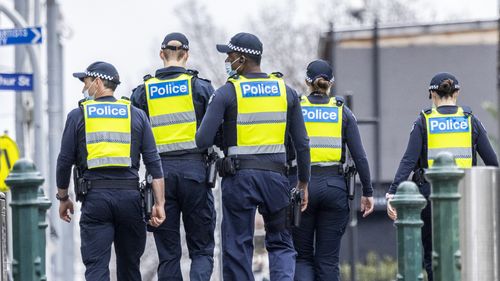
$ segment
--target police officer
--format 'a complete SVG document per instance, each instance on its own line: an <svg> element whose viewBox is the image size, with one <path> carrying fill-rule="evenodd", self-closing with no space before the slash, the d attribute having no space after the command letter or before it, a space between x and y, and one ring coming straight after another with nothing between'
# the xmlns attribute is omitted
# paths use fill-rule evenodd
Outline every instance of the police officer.
<svg viewBox="0 0 500 281"><path fill-rule="evenodd" d="M307 184L309 180L309 145L297 94L293 89L285 85L280 73L265 74L261 71L260 64L263 50L261 41L254 34L244 33L237 33L227 45L217 45L217 51L227 54L226 62L226 70L229 77L227 83L215 91L201 125L196 135L196 141L199 147L208 147L213 144L218 126L223 123L223 150L227 157L219 162L219 173L223 176L222 185L223 216L222 227L223 267L224 281L237 281L253 280L252 267L254 220L256 209L263 215L266 232L266 247L269 253L270 274L271 280L293 280L296 253L294 249L290 231L286 226L287 210L290 200L290 192L285 174L285 137L288 131L293 139L297 153L299 187L305 194L301 209L307 207Z"/></svg>
<svg viewBox="0 0 500 281"><path fill-rule="evenodd" d="M299 281L316 280L340 280L339 267L339 257L341 240L349 219L348 195L343 165L346 157L346 144L349 149L359 173L363 189L360 206L364 217L372 213L374 208L369 166L354 115L344 103L342 98L328 96L334 80L332 68L325 60L315 60L308 65L306 73L306 82L311 94L302 97L301 104L303 117L310 140L311 154L311 179L309 187L309 204L307 209L302 215L300 228L293 228L294 245L298 253L296 267L295 280Z"/></svg>
<svg viewBox="0 0 500 281"><path fill-rule="evenodd" d="M183 280L180 264L182 250L179 231L181 212L183 220L191 263L190 280L209 281L212 273L213 264L215 217L214 200L212 192L206 181L207 157L207 149L198 149L195 142L195 133L205 113L209 99L214 90L209 80L199 78L196 70L186 70L186 64L188 59L189 41L182 33L170 33L164 38L159 55L165 67L158 69L154 77L148 76L144 77L144 84L137 87L131 97L132 104L146 111L152 124L154 137L161 157L165 180L168 186L166 193L166 213L169 219L158 228L149 228L153 231L159 258L158 274L159 280Z"/></svg>
<svg viewBox="0 0 500 281"><path fill-rule="evenodd" d="M406 151L400 163L398 170L386 196L389 200L387 207L389 217L394 220L397 218L396 210L391 207L390 202L397 190L398 185L413 173L412 179L419 187L420 192L427 200L427 204L421 213L421 217L424 222L422 229L422 242L424 249L424 266L428 276L428 280L432 280L432 236L431 205L429 200L430 190L430 185L423 176L423 169L431 167L435 158L440 151L451 151L455 156L457 165L461 168L469 168L476 165L477 161L476 152L480 155L486 166L498 166L497 157L488 139L487 133L482 124L469 107L463 106L457 106L457 98L459 94L460 86L456 77L449 73L438 73L432 78L429 88L429 97L432 101L433 107L423 110L414 123ZM451 120L461 125L459 130L447 126L447 120Z"/></svg>
<svg viewBox="0 0 500 281"><path fill-rule="evenodd" d="M77 180L78 185L77 196L82 196L81 190L82 186L88 190L83 202L80 221L82 259L86 267L85 276L86 280L97 281L110 280L109 265L112 243L114 243L117 261L117 280L142 280L139 268L140 258L144 251L146 239L146 225L144 221L138 181L138 173L141 153L146 166L153 178L152 184L156 200L149 223L157 228L165 219L163 194L164 184L160 158L157 152L151 128L144 112L130 105L128 100L113 98L114 91L120 82L118 72L111 64L103 62L94 62L84 72L72 74L84 83L83 92L86 98L79 102L79 106L68 114L62 138L61 150L57 162L56 172L58 191L56 197L60 201L59 210L61 219L70 223L73 212L73 201L69 198L68 189L72 165L76 165L81 173L81 178Z"/></svg>

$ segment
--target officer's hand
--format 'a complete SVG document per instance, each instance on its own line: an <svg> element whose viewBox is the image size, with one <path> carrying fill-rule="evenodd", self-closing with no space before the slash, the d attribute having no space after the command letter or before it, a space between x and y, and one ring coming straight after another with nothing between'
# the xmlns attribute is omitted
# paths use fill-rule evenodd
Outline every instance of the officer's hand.
<svg viewBox="0 0 500 281"><path fill-rule="evenodd" d="M71 223L71 218L70 214L74 214L74 211L73 202L70 197L69 199L65 201L60 201L59 210L59 214L61 219L69 223L70 221Z"/></svg>
<svg viewBox="0 0 500 281"><path fill-rule="evenodd" d="M373 212L374 208L374 206L373 197L367 197L363 196L362 195L360 204L361 210L362 213L363 211L363 218L367 217L367 216Z"/></svg>
<svg viewBox="0 0 500 281"><path fill-rule="evenodd" d="M387 213L390 219L395 220L397 219L397 212L395 208L394 209L390 203L390 201L394 198L394 194L392 194L386 193L387 205Z"/></svg>
<svg viewBox="0 0 500 281"><path fill-rule="evenodd" d="M164 221L166 219L165 208L164 210L164 205L156 204L154 204L152 208L152 211L150 220L148 222L151 226L156 227L160 226Z"/></svg>
<svg viewBox="0 0 500 281"><path fill-rule="evenodd" d="M303 212L307 209L308 201L308 184L309 183L305 182L298 181L297 185L297 189L302 190L303 192L303 196L301 204L301 212Z"/></svg>

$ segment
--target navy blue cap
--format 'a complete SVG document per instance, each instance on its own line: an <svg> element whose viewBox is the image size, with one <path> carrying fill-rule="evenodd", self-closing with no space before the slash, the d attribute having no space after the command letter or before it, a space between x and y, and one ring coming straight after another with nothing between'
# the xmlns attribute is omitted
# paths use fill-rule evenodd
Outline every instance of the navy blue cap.
<svg viewBox="0 0 500 281"><path fill-rule="evenodd" d="M83 82L84 77L97 77L114 82L117 84L120 84L119 74L114 66L105 62L99 61L95 62L88 66L85 72L79 72L73 73L73 76L80 79Z"/></svg>
<svg viewBox="0 0 500 281"><path fill-rule="evenodd" d="M313 61L307 66L306 77L306 81L310 83L313 83L316 79L321 77L329 81L334 82L333 70L329 63L328 62L324 60L319 59L314 61Z"/></svg>
<svg viewBox="0 0 500 281"><path fill-rule="evenodd" d="M216 47L219 52L224 53L238 52L255 56L261 56L263 51L263 45L257 36L249 33L243 33L243 32L235 35L231 38L229 44L217 44Z"/></svg>
<svg viewBox="0 0 500 281"><path fill-rule="evenodd" d="M442 82L446 80L452 80L453 82L454 89L459 90L460 88L459 82L455 76L449 73L445 72L440 72L442 73L437 73L432 79L430 82L429 89L430 90L437 90Z"/></svg>
<svg viewBox="0 0 500 281"><path fill-rule="evenodd" d="M178 32L174 32L174 33L167 34L164 39L161 46L161 49L165 49L178 50L178 49L189 50L189 42L187 38L184 34ZM169 45L167 44L171 41L179 41L181 44L181 46L175 46Z"/></svg>

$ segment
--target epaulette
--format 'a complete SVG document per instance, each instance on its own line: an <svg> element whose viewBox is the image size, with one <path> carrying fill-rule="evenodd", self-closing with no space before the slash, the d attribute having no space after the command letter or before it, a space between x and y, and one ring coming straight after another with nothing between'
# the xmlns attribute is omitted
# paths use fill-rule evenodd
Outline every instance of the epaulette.
<svg viewBox="0 0 500 281"><path fill-rule="evenodd" d="M198 79L202 80L206 82L211 83L211 80L201 77L198 76L198 73L200 73L196 70L188 69L186 73L192 75L192 76L197 78Z"/></svg>
<svg viewBox="0 0 500 281"><path fill-rule="evenodd" d="M424 114L428 114L432 113L433 108L431 107L429 108L427 108L422 111Z"/></svg>
<svg viewBox="0 0 500 281"><path fill-rule="evenodd" d="M78 107L82 108L83 106L83 104L82 106L83 102L87 101L87 98L84 98L78 101Z"/></svg>
<svg viewBox="0 0 500 281"><path fill-rule="evenodd" d="M187 69L186 72L188 74L195 77L199 77L198 76L199 71L192 69Z"/></svg>
<svg viewBox="0 0 500 281"><path fill-rule="evenodd" d="M130 98L126 96L122 96L121 99L124 100L130 101Z"/></svg>
<svg viewBox="0 0 500 281"><path fill-rule="evenodd" d="M152 75L148 74L143 77L143 81L145 82L150 79L153 78Z"/></svg>
<svg viewBox="0 0 500 281"><path fill-rule="evenodd" d="M472 109L468 106L462 106L462 109L465 115L468 116L472 115Z"/></svg>
<svg viewBox="0 0 500 281"><path fill-rule="evenodd" d="M339 96L337 97L336 95L335 100L336 98L336 104L338 107L342 106L345 102L344 98Z"/></svg>
<svg viewBox="0 0 500 281"><path fill-rule="evenodd" d="M230 76L229 76L227 80L229 81L231 79L235 79L235 80L239 79L239 74L236 73L234 74Z"/></svg>
<svg viewBox="0 0 500 281"><path fill-rule="evenodd" d="M283 76L284 75L280 72L272 72L273 75L279 78L282 78Z"/></svg>

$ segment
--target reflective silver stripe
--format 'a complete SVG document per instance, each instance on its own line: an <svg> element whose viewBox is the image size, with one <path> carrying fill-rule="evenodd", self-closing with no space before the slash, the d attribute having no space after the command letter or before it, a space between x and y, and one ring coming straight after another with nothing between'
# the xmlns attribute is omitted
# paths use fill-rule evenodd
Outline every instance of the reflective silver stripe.
<svg viewBox="0 0 500 281"><path fill-rule="evenodd" d="M340 148L342 147L342 143L341 138L331 137L310 137L310 147L313 148Z"/></svg>
<svg viewBox="0 0 500 281"><path fill-rule="evenodd" d="M196 143L194 140L192 141L184 142L180 142L176 143L168 144L157 145L157 146L159 153L174 151L185 150L189 149L193 149L197 148Z"/></svg>
<svg viewBox="0 0 500 281"><path fill-rule="evenodd" d="M90 168L99 167L105 165L125 165L129 167L131 166L131 158L129 157L102 157L104 158L87 159L87 164L88 168Z"/></svg>
<svg viewBox="0 0 500 281"><path fill-rule="evenodd" d="M237 118L237 124L241 125L260 124L264 124L281 123L286 122L287 112L258 112L254 113L238 113Z"/></svg>
<svg viewBox="0 0 500 281"><path fill-rule="evenodd" d="M189 111L187 112L183 112L167 114L155 116L151 116L151 121L152 127L166 126L171 125L183 123L196 122L196 115L194 111Z"/></svg>
<svg viewBox="0 0 500 281"><path fill-rule="evenodd" d="M433 149L428 149L428 159L435 159L439 153L446 151L452 153L455 159L465 159L472 158L472 149L470 148L437 148Z"/></svg>
<svg viewBox="0 0 500 281"><path fill-rule="evenodd" d="M342 163L340 162L311 162L311 166L316 166L325 167L329 166L342 165Z"/></svg>
<svg viewBox="0 0 500 281"><path fill-rule="evenodd" d="M131 137L130 133L112 132L92 132L90 133L86 133L86 143L89 144L104 142L121 143L126 144L131 143Z"/></svg>
<svg viewBox="0 0 500 281"><path fill-rule="evenodd" d="M268 154L285 153L286 151L285 146L280 144L276 144L278 145L272 145L250 146L233 146L228 148L228 155L236 155L261 154Z"/></svg>

